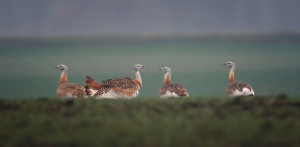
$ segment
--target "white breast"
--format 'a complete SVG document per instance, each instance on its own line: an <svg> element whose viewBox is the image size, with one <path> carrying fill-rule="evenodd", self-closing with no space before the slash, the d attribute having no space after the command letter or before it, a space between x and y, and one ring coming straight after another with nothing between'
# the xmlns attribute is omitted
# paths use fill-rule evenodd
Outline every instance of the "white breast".
<svg viewBox="0 0 300 147"><path fill-rule="evenodd" d="M103 98L112 99L123 98L127 98L129 99L137 97L139 93L139 91L137 91L133 94L130 96L126 95L128 94L117 93L113 90L110 90L110 91L104 94L99 97L96 97L100 99Z"/></svg>
<svg viewBox="0 0 300 147"><path fill-rule="evenodd" d="M179 96L173 92L167 91L166 92L166 93L162 95L159 96L162 98L168 98L172 97L177 98L181 96Z"/></svg>
<svg viewBox="0 0 300 147"><path fill-rule="evenodd" d="M231 95L228 96L245 96L254 95L254 91L247 88L243 88L243 89L244 90L240 91L236 89Z"/></svg>

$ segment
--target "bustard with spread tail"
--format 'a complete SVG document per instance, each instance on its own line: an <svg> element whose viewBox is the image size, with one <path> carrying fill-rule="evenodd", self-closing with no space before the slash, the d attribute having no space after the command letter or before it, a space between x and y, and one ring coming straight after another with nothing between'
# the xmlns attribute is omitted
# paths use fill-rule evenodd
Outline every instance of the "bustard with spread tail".
<svg viewBox="0 0 300 147"><path fill-rule="evenodd" d="M139 92L140 89L142 85L142 81L141 76L139 72L139 70L145 67L145 66L140 64L136 64L133 68L135 75L135 79L132 79L129 77L115 78L106 80L99 83L93 79L91 77L87 76L87 80L85 82L86 84L87 94L96 98L134 98L138 96Z"/></svg>

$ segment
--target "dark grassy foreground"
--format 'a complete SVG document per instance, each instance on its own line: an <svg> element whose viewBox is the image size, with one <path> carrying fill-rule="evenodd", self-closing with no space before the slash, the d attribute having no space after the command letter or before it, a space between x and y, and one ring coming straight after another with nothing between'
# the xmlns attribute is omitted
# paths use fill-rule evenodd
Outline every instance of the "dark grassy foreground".
<svg viewBox="0 0 300 147"><path fill-rule="evenodd" d="M155 99L115 100L102 100L88 99L84 100L48 98L30 99L0 99L0 146L200 146L198 145L208 146L300 146L300 99L296 98L287 98L285 95L274 98L257 97L251 98L226 98L172 99L167 100Z"/></svg>

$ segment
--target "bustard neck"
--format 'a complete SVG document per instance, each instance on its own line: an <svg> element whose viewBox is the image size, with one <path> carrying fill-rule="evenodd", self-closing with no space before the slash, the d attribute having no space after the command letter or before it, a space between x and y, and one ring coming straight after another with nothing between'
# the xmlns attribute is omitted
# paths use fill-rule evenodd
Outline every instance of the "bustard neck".
<svg viewBox="0 0 300 147"><path fill-rule="evenodd" d="M141 87L142 85L142 81L141 76L138 70L136 70L135 73L135 77L134 81Z"/></svg>
<svg viewBox="0 0 300 147"><path fill-rule="evenodd" d="M67 71L62 71L60 78L59 85L66 83L67 83Z"/></svg>
<svg viewBox="0 0 300 147"><path fill-rule="evenodd" d="M234 75L235 67L234 66L230 69L229 76L229 83L236 81L235 80Z"/></svg>
<svg viewBox="0 0 300 147"><path fill-rule="evenodd" d="M169 84L170 82L171 76L171 72L166 72L164 76L164 84Z"/></svg>

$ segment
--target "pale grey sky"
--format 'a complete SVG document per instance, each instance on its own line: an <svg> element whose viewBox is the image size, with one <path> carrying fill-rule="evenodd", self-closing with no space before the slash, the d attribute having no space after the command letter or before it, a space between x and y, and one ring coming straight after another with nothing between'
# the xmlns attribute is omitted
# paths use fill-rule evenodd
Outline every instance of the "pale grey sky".
<svg viewBox="0 0 300 147"><path fill-rule="evenodd" d="M300 32L300 0L52 0L48 1L44 0L0 0L0 36L24 36L41 35L45 36L60 35L95 35L118 34L157 34L180 33L220 33L267 32Z"/></svg>

